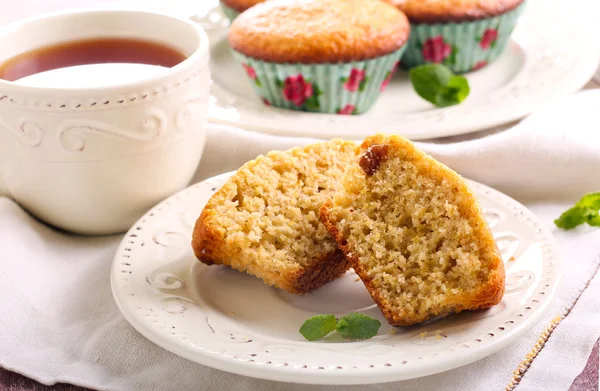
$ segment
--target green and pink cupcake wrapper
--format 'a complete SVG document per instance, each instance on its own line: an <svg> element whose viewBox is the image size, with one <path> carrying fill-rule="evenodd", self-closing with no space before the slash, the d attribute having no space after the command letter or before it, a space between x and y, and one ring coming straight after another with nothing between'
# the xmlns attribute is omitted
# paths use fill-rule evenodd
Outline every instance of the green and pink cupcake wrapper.
<svg viewBox="0 0 600 391"><path fill-rule="evenodd" d="M220 6L223 12L230 21L233 21L236 17L240 15L240 12L230 7L229 7L222 2L220 2Z"/></svg>
<svg viewBox="0 0 600 391"><path fill-rule="evenodd" d="M440 63L446 65L455 73L462 73L480 69L497 59L505 49L510 40L510 36L525 5L524 2L516 8L499 16L475 21L458 23L423 24L411 23L411 32L406 51L402 59L402 67L410 68L427 63Z"/></svg>
<svg viewBox="0 0 600 391"><path fill-rule="evenodd" d="M335 114L358 114L366 112L376 101L389 82L405 49L402 48L390 54L369 60L335 64L309 64L271 63L255 59L234 51L234 55L241 63L256 93L266 105L287 109L305 111Z"/></svg>

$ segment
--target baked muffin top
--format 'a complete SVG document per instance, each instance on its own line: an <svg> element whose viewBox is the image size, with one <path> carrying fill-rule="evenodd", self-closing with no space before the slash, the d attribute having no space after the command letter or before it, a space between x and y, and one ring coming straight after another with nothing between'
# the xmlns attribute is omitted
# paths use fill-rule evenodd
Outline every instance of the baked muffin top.
<svg viewBox="0 0 600 391"><path fill-rule="evenodd" d="M239 12L243 12L249 8L259 3L261 3L265 1L266 0L221 0L222 3L228 7L233 9Z"/></svg>
<svg viewBox="0 0 600 391"><path fill-rule="evenodd" d="M512 10L521 4L525 0L386 0L393 4L406 14L410 21L416 23L432 23L461 22L470 21L497 16Z"/></svg>
<svg viewBox="0 0 600 391"><path fill-rule="evenodd" d="M406 16L392 5L379 0L270 0L253 7L242 14L232 23L229 33L229 42L233 49L247 56L268 62L283 63L335 63L365 60L389 54L399 49L408 39L410 27Z"/></svg>

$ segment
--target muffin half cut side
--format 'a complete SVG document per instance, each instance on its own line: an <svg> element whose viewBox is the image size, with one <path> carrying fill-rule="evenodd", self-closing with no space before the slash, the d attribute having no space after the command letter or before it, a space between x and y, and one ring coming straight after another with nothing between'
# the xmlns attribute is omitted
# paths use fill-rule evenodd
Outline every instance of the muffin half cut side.
<svg viewBox="0 0 600 391"><path fill-rule="evenodd" d="M193 234L192 244L196 257L205 264L223 264L259 277L266 283L293 293L307 293L340 276L348 269L349 264L319 218L319 212L326 195L341 177L346 166L358 153L357 145L352 142L333 140L283 152L273 152L244 164L208 202L197 221Z"/></svg>
<svg viewBox="0 0 600 391"><path fill-rule="evenodd" d="M498 303L504 294L504 265L496 245L475 197L464 180L459 175L419 150L409 141L399 137L378 135L366 139L361 147L361 155L348 168L334 194L321 208L321 217L391 325L410 325L453 312L490 307Z"/></svg>

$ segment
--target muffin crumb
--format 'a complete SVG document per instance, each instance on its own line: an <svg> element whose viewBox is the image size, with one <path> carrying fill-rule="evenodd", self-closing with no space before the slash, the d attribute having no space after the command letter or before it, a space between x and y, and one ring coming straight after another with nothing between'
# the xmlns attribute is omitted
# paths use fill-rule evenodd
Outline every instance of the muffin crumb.
<svg viewBox="0 0 600 391"><path fill-rule="evenodd" d="M361 147L362 155L349 166L336 189L321 209L321 217L390 324L395 325L409 325L454 312L489 307L498 303L504 292L504 271L502 259L475 197L463 179L454 172L416 148L410 141L397 136L376 135L365 140ZM374 171L365 170L361 163L366 157L371 163L374 150L385 151L385 159L381 160Z"/></svg>
<svg viewBox="0 0 600 391"><path fill-rule="evenodd" d="M347 164L357 156L357 145L351 141L333 140L283 152L274 151L245 164L209 200L197 222L193 234L193 247L196 257L207 265L222 264L251 274L263 279L266 283L294 293L307 293L340 276L348 269L349 264L319 218L319 209L328 194L342 175Z"/></svg>

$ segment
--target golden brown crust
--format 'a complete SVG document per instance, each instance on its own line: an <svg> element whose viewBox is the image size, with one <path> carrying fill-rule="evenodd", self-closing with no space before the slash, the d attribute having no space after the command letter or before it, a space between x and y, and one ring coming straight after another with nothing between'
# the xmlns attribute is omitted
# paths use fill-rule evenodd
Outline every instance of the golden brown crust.
<svg viewBox="0 0 600 391"><path fill-rule="evenodd" d="M211 223L217 218L210 199L196 222L192 237L192 247L195 255L199 261L207 265L225 265L242 272L248 272L262 279L265 283L296 294L304 294L312 291L342 275L349 267L349 263L340 250L316 256L311 264L303 268L298 267L293 271L283 272L276 276L266 272L259 267L251 264L230 263L231 254L226 251L226 245L222 236ZM228 183L220 191L227 192ZM219 193L215 193L214 198Z"/></svg>
<svg viewBox="0 0 600 391"><path fill-rule="evenodd" d="M403 46L407 41L410 28L407 18L392 5L378 0L271 0L252 7L234 20L229 31L229 42L233 49L247 56L268 62L283 63L336 63L365 60L390 54Z"/></svg>
<svg viewBox="0 0 600 391"><path fill-rule="evenodd" d="M413 23L427 23L425 24L456 22L464 22L477 20L497 16L503 14L512 10L519 6L524 0L387 0L406 14L409 20Z"/></svg>
<svg viewBox="0 0 600 391"><path fill-rule="evenodd" d="M240 13L243 12L253 6L260 3L264 2L266 0L221 0L222 3L226 6L235 10Z"/></svg>
<svg viewBox="0 0 600 391"><path fill-rule="evenodd" d="M342 251L339 250L333 253L327 254L318 258L309 266L300 271L289 279L288 291L299 294L308 293L325 284L336 279L345 273L350 266L350 262L347 260Z"/></svg>
<svg viewBox="0 0 600 391"><path fill-rule="evenodd" d="M351 265L342 252L339 250L332 253L324 254L315 258L311 265L282 276L276 283L272 280L263 279L266 283L295 294L306 294L339 277L345 273ZM246 267L238 267L229 263L225 259L228 255L223 252L223 241L219 234L210 225L210 216L214 215L213 210L205 208L196 222L192 237L192 245L194 253L198 260L207 265L226 265L243 272L253 271ZM253 274L261 275L255 271Z"/></svg>
<svg viewBox="0 0 600 391"><path fill-rule="evenodd" d="M205 208L196 222L192 237L192 247L197 258L202 262L208 265L219 263L216 259L220 258L217 253L222 241L219 234L209 225L210 216L214 215L214 212L209 208Z"/></svg>
<svg viewBox="0 0 600 391"><path fill-rule="evenodd" d="M343 275L351 265L342 252L340 250L316 257L309 266L284 275L277 281L262 278L266 283L295 294L306 294ZM248 272L260 276L260 271L253 270L249 267L238 267L229 263L225 259L228 255L222 251L223 241L220 236L210 225L208 216L212 214L211 210L205 209L197 220L192 239L192 245L194 253L198 260L207 265L226 265L242 272Z"/></svg>
<svg viewBox="0 0 600 391"><path fill-rule="evenodd" d="M362 267L360 260L352 250L346 238L338 229L330 213L333 206L333 201L330 197L322 206L320 212L321 219L348 259L376 303L389 324L396 326L406 326L426 321L432 318L466 310L474 310L486 308L498 304L502 299L505 288L505 274L503 260L479 206L475 203L467 210L462 210L461 214L466 216L474 223L473 237L484 250L491 261L487 282L474 291L468 291L453 297L452 302L447 302L441 312L430 312L426 314L418 314L394 311L372 282L369 276ZM357 159L358 165L365 155L369 151L375 146L386 147L377 149L386 152L398 148L404 148L406 159L415 160L425 159L427 163L435 167L436 175L443 175L452 180L457 181L461 188L471 199L475 200L475 196L460 176L425 153L417 149L410 141L394 136L389 137L381 135L376 135L365 140L361 146L363 153ZM387 159L384 155L378 159Z"/></svg>

